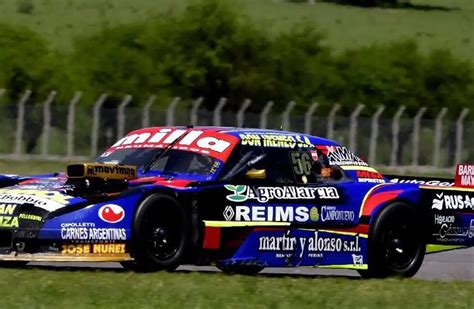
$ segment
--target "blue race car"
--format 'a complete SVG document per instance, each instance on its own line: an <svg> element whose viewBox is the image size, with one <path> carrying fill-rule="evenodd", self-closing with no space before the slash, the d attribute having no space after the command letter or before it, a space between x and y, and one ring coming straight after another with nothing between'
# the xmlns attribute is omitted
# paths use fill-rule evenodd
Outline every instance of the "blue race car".
<svg viewBox="0 0 474 309"><path fill-rule="evenodd" d="M333 141L309 135L273 130L207 127L154 127L133 131L115 143L92 163L69 164L65 173L26 177L7 175L0 176L0 266L21 265L30 261L113 261L138 271L172 270L182 264L208 265L214 264L223 271L238 273L256 273L266 267L286 267L305 266L354 269L366 277L413 276L422 263L428 244L438 244L438 250L445 246L468 247L474 244L474 189L453 187L451 182L398 178L393 183L346 148ZM424 180L438 185L421 184Z"/></svg>

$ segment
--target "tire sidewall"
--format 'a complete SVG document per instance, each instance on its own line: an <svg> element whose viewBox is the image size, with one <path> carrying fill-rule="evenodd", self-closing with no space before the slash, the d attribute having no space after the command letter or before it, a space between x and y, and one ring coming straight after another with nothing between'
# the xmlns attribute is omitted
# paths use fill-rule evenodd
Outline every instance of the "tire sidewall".
<svg viewBox="0 0 474 309"><path fill-rule="evenodd" d="M418 270L420 268L424 258L426 246L423 235L423 225L420 216L414 207L402 202L394 202L384 207L377 216L373 224L371 224L369 234L368 259L368 271L364 273L365 276L370 277L380 277L395 276L410 277L414 275ZM416 237L417 244L415 256L411 262L407 266L402 269L394 269L385 264L384 249L382 239L387 225L396 213L398 215L410 216L409 220L413 220L414 224L414 233L413 237Z"/></svg>
<svg viewBox="0 0 474 309"><path fill-rule="evenodd" d="M156 193L145 198L136 211L132 226L132 254L138 269L146 271L152 271L165 269L172 270L178 267L184 259L185 254L189 238L189 218L184 208L177 200L170 196L162 193ZM167 207L173 207L177 212L181 218L178 219L182 227L181 232L181 240L176 252L172 257L166 260L159 260L151 253L148 247L148 235L143 235L145 226L144 218L151 214L159 215L160 211L159 207L165 203Z"/></svg>

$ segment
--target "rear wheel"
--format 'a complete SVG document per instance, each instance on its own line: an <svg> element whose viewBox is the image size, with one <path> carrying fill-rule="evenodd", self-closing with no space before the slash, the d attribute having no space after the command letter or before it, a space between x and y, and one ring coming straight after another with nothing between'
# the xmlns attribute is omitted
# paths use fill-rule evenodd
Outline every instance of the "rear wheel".
<svg viewBox="0 0 474 309"><path fill-rule="evenodd" d="M381 277L394 276L411 277L417 272L423 262L426 246L423 236L422 224L421 224L416 211L413 207L404 203L394 203L383 209L371 226L369 238L368 266L368 270L358 272L364 277Z"/></svg>
<svg viewBox="0 0 474 309"><path fill-rule="evenodd" d="M140 206L136 214L134 225L133 241L134 243L132 253L135 261L122 264L125 268L146 272L162 270L173 270L177 268L183 260L187 246L188 234L188 222L186 213L182 205L170 196L159 194L154 194L147 198Z"/></svg>

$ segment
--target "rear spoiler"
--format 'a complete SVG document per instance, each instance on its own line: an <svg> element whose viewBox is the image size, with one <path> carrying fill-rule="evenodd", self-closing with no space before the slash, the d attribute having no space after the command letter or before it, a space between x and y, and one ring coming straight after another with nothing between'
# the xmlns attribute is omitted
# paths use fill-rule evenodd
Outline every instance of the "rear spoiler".
<svg viewBox="0 0 474 309"><path fill-rule="evenodd" d="M412 176L392 175L384 175L390 183L406 183L413 184L428 185L437 186L450 187L454 186L454 179L447 178L433 177L424 177Z"/></svg>

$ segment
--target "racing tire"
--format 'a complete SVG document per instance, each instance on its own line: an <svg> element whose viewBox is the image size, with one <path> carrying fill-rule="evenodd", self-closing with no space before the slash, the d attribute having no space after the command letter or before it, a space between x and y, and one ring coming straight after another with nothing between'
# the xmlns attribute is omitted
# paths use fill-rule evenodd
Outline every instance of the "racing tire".
<svg viewBox="0 0 474 309"><path fill-rule="evenodd" d="M133 224L132 245L132 255L135 261L122 263L123 268L141 272L150 272L162 270L166 270L171 271L176 269L184 259L186 250L188 246L189 232L188 217L184 208L180 203L170 196L163 194L153 194L146 198L140 205L137 210Z"/></svg>
<svg viewBox="0 0 474 309"><path fill-rule="evenodd" d="M423 226L415 208L407 204L400 202L396 202L385 207L376 218L373 224L370 225L368 244L368 270L359 270L359 274L363 277L368 278L382 278L391 276L410 277L414 276L421 266L423 261L426 249L426 244L423 235Z"/></svg>
<svg viewBox="0 0 474 309"><path fill-rule="evenodd" d="M223 265L217 264L216 267L223 272L227 274L231 274L250 275L255 275L264 269L265 267L257 265Z"/></svg>

